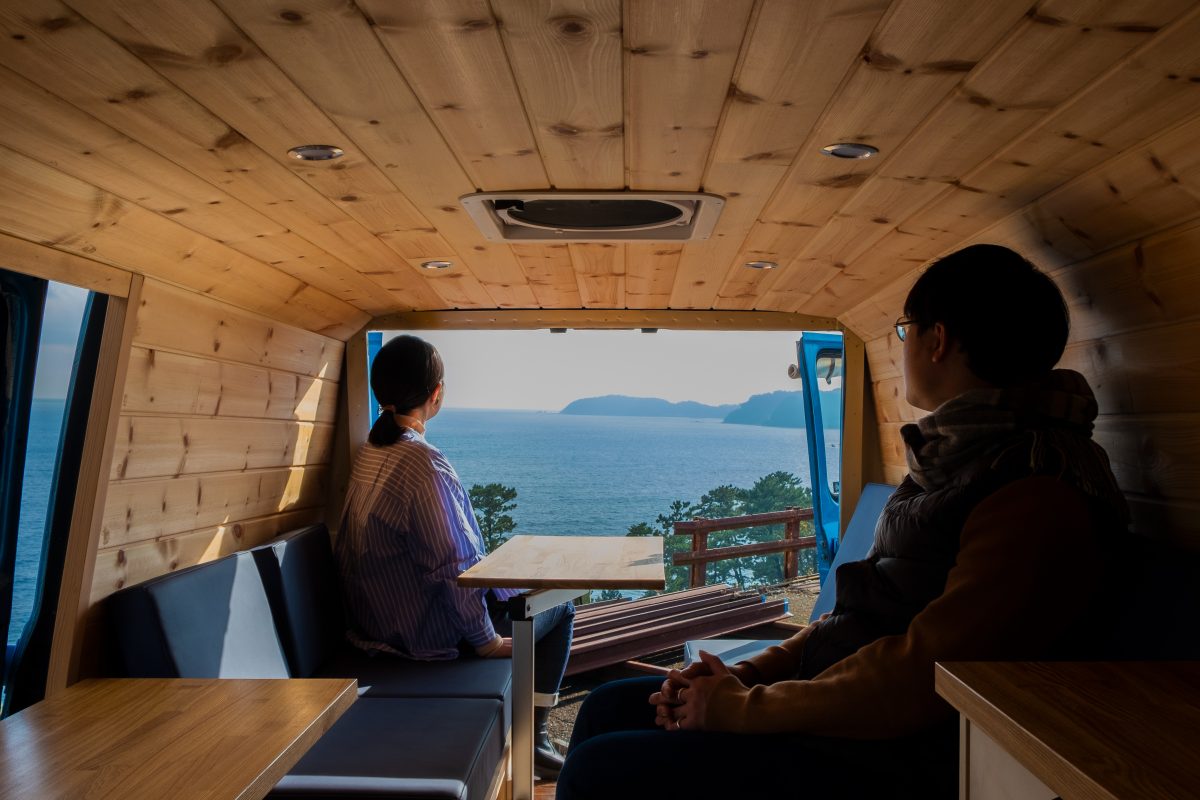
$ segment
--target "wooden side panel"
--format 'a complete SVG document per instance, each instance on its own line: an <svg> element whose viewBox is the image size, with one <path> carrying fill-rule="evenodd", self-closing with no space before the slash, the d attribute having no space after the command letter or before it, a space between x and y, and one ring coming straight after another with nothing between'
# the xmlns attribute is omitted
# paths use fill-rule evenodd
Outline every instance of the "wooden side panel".
<svg viewBox="0 0 1200 800"><path fill-rule="evenodd" d="M345 346L339 341L263 318L198 295L147 279L139 298L119 416L115 421L115 445L98 529L95 576L88 585L94 603L120 587L256 545L279 532L322 519L329 489L337 398Z"/></svg>
<svg viewBox="0 0 1200 800"><path fill-rule="evenodd" d="M1170 540L1200 550L1200 530L1193 518L1200 491L1200 416L1200 370L1197 366L1196 342L1200 340L1200 220L1192 220L1049 271L1066 296L1072 316L1072 335L1059 366L1079 371L1088 378L1101 409L1094 436L1109 454L1113 469L1131 504L1134 532L1147 537ZM898 313L910 280L898 282L847 316L874 336L867 343L885 470L893 478L907 472L899 428L924 413L904 403L902 347L889 326ZM1062 263L1063 255L1044 249L1023 249L1037 263ZM1134 207L1123 224L1130 226L1140 217Z"/></svg>

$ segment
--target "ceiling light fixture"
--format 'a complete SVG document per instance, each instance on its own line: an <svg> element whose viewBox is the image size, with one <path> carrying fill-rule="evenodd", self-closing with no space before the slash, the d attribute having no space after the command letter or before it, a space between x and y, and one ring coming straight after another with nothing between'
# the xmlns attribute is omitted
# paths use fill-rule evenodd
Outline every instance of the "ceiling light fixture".
<svg viewBox="0 0 1200 800"><path fill-rule="evenodd" d="M420 263L420 267L427 270L442 270L447 269L453 266L453 262L448 260L431 260Z"/></svg>
<svg viewBox="0 0 1200 800"><path fill-rule="evenodd" d="M778 263L773 261L761 260L747 262L743 265L747 268L759 270L768 270L778 268Z"/></svg>
<svg viewBox="0 0 1200 800"><path fill-rule="evenodd" d="M344 150L333 145L315 144L295 146L287 151L289 156L295 159L305 161L322 161L335 159L344 155Z"/></svg>
<svg viewBox="0 0 1200 800"><path fill-rule="evenodd" d="M868 144L848 142L841 142L828 145L821 148L821 152L828 156L845 159L866 159L878 154L878 149Z"/></svg>

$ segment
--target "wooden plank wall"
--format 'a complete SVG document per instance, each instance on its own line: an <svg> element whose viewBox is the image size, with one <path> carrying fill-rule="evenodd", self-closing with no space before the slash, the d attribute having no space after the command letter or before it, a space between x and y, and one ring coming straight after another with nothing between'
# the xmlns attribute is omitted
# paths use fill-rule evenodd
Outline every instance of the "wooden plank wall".
<svg viewBox="0 0 1200 800"><path fill-rule="evenodd" d="M344 343L263 317L148 278L143 286L124 391L91 592L93 603L124 586L259 544L277 533L322 519L327 492Z"/></svg>
<svg viewBox="0 0 1200 800"><path fill-rule="evenodd" d="M1108 451L1116 475L1132 506L1135 533L1152 538L1164 538L1200 551L1200 375L1196 344L1200 339L1200 220L1193 220L1131 239L1115 226L1109 229L1120 244L1082 259L1030 239L1019 249L1049 271L1067 296L1072 316L1072 335L1060 366L1077 370L1089 378L1101 408L1094 438ZM913 274L850 315L875 334L867 343L886 477L895 483L907 472L899 428L921 414L903 401L902 346L887 325L898 315ZM991 230L993 240L1016 244L1000 229Z"/></svg>

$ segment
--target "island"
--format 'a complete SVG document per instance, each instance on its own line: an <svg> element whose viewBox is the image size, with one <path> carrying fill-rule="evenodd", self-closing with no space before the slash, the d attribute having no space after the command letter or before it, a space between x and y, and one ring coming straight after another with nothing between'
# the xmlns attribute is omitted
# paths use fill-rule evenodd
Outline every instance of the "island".
<svg viewBox="0 0 1200 800"><path fill-rule="evenodd" d="M805 428L805 422L802 393L797 391L776 391L752 396L741 404L709 405L692 401L672 402L659 398L610 395L578 399L568 404L559 413L572 415L666 417L720 420L724 423L789 428ZM826 409L831 421L835 417L829 414L834 409ZM822 402L827 400L823 393Z"/></svg>

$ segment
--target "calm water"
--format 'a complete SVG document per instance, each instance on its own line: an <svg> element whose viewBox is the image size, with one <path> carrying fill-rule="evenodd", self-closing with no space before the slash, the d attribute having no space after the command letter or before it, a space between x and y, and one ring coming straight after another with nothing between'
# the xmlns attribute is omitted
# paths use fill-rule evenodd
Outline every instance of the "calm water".
<svg viewBox="0 0 1200 800"><path fill-rule="evenodd" d="M426 438L446 454L466 485L499 482L517 489L516 532L534 534L624 535L632 524L652 521L677 499L695 503L703 493L725 483L748 489L758 478L778 469L794 473L806 485L810 484L805 430L723 424L719 421L663 418L574 416L545 412L463 410L446 409L431 422ZM23 495L13 616L8 642L15 642L30 612L63 411L63 401L34 401Z"/></svg>
<svg viewBox="0 0 1200 800"><path fill-rule="evenodd" d="M65 400L35 400L32 405L22 494L12 615L7 640L10 644L15 642L31 612L32 600L38 576L37 572L45 525L49 496L58 449Z"/></svg>
<svg viewBox="0 0 1200 800"><path fill-rule="evenodd" d="M776 470L790 471L809 485L805 430L722 424L719 420L561 415L548 412L492 411L447 409L430 422L426 438L446 454L466 486L495 482L517 488L516 533L536 534L624 535L630 526L665 513L673 500L697 501L702 493L725 483L748 489L756 479Z"/></svg>

